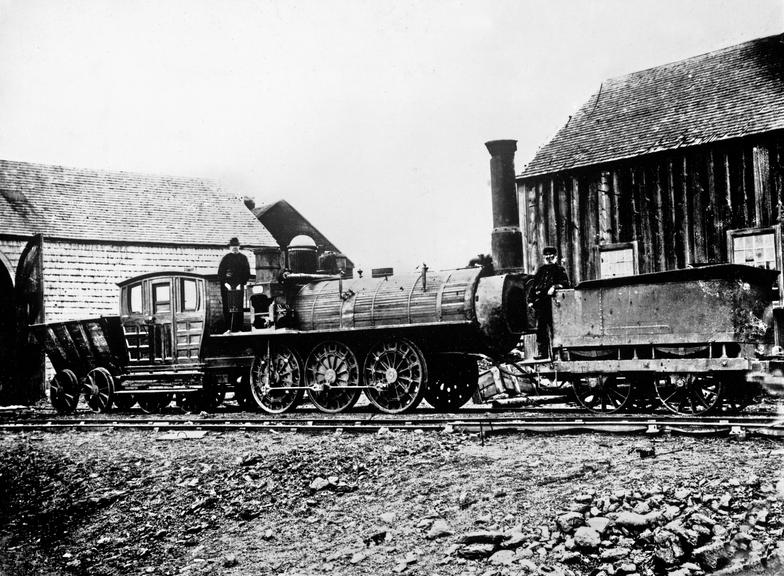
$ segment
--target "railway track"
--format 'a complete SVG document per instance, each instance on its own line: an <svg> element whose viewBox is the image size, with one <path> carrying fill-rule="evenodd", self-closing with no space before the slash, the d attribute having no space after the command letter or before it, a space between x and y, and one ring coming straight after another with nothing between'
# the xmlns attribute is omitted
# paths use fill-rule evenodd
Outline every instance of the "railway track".
<svg viewBox="0 0 784 576"><path fill-rule="evenodd" d="M146 415L142 417L67 418L53 417L3 418L0 422L0 432L7 433L37 431L52 432L72 430L88 431L105 430L117 431L142 430L157 432L179 432L186 436L196 433L244 431L249 432L352 433L377 433L382 430L478 433L483 436L518 433L534 433L545 434L595 432L613 434L635 434L652 435L669 433L705 436L756 436L778 438L784 437L784 419L770 416L725 416L689 418L652 415L611 417L603 416L571 416L467 415L426 415L415 418L396 417L374 414L361 414L352 416L324 417L292 416L275 418L264 416L224 418L189 416Z"/></svg>

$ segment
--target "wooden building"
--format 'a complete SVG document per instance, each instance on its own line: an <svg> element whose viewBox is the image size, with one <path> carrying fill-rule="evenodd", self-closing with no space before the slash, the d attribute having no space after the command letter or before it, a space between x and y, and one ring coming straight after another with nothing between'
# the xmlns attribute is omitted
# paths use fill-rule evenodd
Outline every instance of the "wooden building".
<svg viewBox="0 0 784 576"><path fill-rule="evenodd" d="M43 390L41 349L30 345L28 324L117 314L120 281L149 272L165 270L214 274L231 236L238 236L254 269L253 248L278 246L274 238L246 207L241 198L224 193L215 183L199 179L91 170L0 160L0 404L34 400ZM24 370L22 376L12 368Z"/></svg>
<svg viewBox="0 0 784 576"><path fill-rule="evenodd" d="M556 246L573 281L659 271L709 263L738 262L782 270L781 210L784 199L784 35L776 35L607 80L553 138L541 148L517 178L524 243L524 265L532 273L540 262L541 249L546 245Z"/></svg>

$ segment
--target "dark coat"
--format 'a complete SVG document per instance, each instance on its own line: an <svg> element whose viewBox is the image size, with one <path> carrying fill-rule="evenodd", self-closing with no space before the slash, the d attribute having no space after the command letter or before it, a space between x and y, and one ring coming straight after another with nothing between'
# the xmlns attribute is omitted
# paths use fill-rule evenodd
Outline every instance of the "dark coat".
<svg viewBox="0 0 784 576"><path fill-rule="evenodd" d="M544 264L539 267L532 281L530 293L531 301L535 307L544 305L548 300L548 290L554 286L558 288L568 288L570 285L568 276L563 266L555 264Z"/></svg>
<svg viewBox="0 0 784 576"><path fill-rule="evenodd" d="M223 257L220 263L218 271L218 275L221 288L225 288L223 284L227 283L234 287L240 284L247 284L250 277L250 270L247 257L241 253L232 253L230 252Z"/></svg>

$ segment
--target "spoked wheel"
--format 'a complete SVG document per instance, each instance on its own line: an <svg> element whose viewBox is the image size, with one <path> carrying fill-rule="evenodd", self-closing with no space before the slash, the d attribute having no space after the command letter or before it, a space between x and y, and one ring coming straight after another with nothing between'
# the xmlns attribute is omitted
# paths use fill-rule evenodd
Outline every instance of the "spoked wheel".
<svg viewBox="0 0 784 576"><path fill-rule="evenodd" d="M356 388L345 388L359 386L359 368L355 355L345 344L335 341L327 341L316 346L311 352L306 362L305 375L309 398L318 409L324 412L333 413L341 412L350 408L355 404L361 391Z"/></svg>
<svg viewBox="0 0 784 576"><path fill-rule="evenodd" d="M421 400L428 381L428 373L425 359L416 345L405 339L390 339L377 343L366 355L363 372L365 384L370 387L365 389L365 393L372 404L384 413L399 413L415 408Z"/></svg>
<svg viewBox="0 0 784 576"><path fill-rule="evenodd" d="M162 412L165 407L171 402L172 398L171 394L162 393L164 394L141 394L137 397L137 401L142 410L146 413L157 413Z"/></svg>
<svg viewBox="0 0 784 576"><path fill-rule="evenodd" d="M697 373L666 374L656 379L655 386L658 397L665 408L674 413L684 415L699 415L708 413L721 405L723 386L721 381L710 375Z"/></svg>
<svg viewBox="0 0 784 576"><path fill-rule="evenodd" d="M55 374L50 383L50 401L52 405L58 413L73 413L77 406L79 398L79 384L78 379L74 373L69 369L65 369Z"/></svg>
<svg viewBox="0 0 784 576"><path fill-rule="evenodd" d="M113 397L113 403L116 408L120 411L129 411L133 406L136 402L134 395L130 394L119 394L115 393Z"/></svg>
<svg viewBox="0 0 784 576"><path fill-rule="evenodd" d="M296 407L302 398L303 391L301 362L295 352L284 346L274 346L269 345L264 353L255 357L250 374L250 390L253 398L258 406L266 412L277 414L286 412ZM294 390L285 388L298 387Z"/></svg>
<svg viewBox="0 0 784 576"><path fill-rule="evenodd" d="M479 372L476 360L467 357L448 355L431 358L429 365L429 381L423 398L438 411L445 412L452 412L458 410L472 397L478 386Z"/></svg>
<svg viewBox="0 0 784 576"><path fill-rule="evenodd" d="M627 379L619 375L611 375L602 374L598 375L591 375L575 376L573 383L574 393L580 405L591 412L599 414L609 414L618 412L624 409L630 402L632 386Z"/></svg>
<svg viewBox="0 0 784 576"><path fill-rule="evenodd" d="M92 411L97 412L106 412L111 409L114 392L114 380L110 372L106 368L98 367L93 369L88 373L83 381L83 391L86 402Z"/></svg>

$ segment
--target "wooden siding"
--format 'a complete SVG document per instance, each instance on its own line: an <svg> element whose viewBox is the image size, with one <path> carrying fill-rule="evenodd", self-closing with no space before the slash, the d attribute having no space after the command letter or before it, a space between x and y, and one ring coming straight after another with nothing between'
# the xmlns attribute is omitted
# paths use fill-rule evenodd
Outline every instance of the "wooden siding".
<svg viewBox="0 0 784 576"><path fill-rule="evenodd" d="M518 180L518 192L525 217L526 269L532 274L541 262L541 248L547 243L555 245L571 278L576 282L597 277L599 250L602 244L638 241L639 273L645 273L680 268L693 264L728 262L726 231L734 229L771 226L779 221L784 195L784 132L778 132L643 156L626 161Z"/></svg>
<svg viewBox="0 0 784 576"><path fill-rule="evenodd" d="M216 274L219 262L226 250L222 248L205 248L181 246L118 245L45 240L44 247L44 299L47 322L52 322L84 318L105 314L118 314L119 289L115 283L145 273L167 270L189 271L204 274ZM16 266L26 240L0 239L0 251ZM244 252L248 256L252 271L255 263L252 253Z"/></svg>

